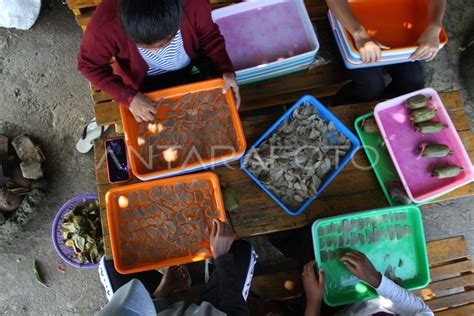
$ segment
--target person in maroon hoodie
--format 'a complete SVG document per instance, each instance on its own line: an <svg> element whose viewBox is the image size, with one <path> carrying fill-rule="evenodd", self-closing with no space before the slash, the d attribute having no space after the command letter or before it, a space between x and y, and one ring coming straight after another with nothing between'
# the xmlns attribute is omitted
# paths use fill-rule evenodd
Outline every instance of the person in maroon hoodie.
<svg viewBox="0 0 474 316"><path fill-rule="evenodd" d="M103 0L94 13L84 35L78 55L78 69L91 83L108 93L118 102L129 105L129 110L138 122L153 120L156 110L150 100L142 93L204 79L221 74L225 82L224 93L229 89L233 90L238 106L240 105L240 97L232 63L226 51L224 39L211 16L211 6L208 0ZM195 65L200 71L200 75L194 76L191 71ZM113 69L109 62L114 56L115 60Z"/></svg>

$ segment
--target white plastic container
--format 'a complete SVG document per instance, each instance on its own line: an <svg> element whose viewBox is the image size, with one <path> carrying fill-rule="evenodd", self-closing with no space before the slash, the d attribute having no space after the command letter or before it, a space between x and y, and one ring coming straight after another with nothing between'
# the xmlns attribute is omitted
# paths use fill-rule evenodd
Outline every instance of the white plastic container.
<svg viewBox="0 0 474 316"><path fill-rule="evenodd" d="M238 82L242 84L264 80L306 69L311 65L319 48L318 40L303 0L290 1L286 0L258 0L260 1L244 2L214 10L212 16L226 40L226 48L235 67Z"/></svg>

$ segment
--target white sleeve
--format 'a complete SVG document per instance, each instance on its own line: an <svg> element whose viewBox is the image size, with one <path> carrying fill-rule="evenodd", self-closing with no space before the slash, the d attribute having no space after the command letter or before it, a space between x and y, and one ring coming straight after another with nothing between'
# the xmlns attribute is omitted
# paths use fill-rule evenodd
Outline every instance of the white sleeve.
<svg viewBox="0 0 474 316"><path fill-rule="evenodd" d="M386 277L382 275L382 279L379 286L376 290L380 296L390 300L393 304L393 308L398 311L399 314L404 315L431 316L435 315L434 314L421 298L417 297L401 287L396 284L392 281Z"/></svg>

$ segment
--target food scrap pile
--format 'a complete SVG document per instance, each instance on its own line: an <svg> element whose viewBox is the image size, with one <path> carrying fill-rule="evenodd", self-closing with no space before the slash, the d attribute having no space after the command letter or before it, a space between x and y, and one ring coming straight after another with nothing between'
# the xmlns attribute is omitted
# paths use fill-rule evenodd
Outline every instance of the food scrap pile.
<svg viewBox="0 0 474 316"><path fill-rule="evenodd" d="M307 200L315 195L323 180L330 171L334 170L351 147L351 143L349 139L335 129L333 122L328 122L318 115L316 108L309 103L305 103L294 111L289 119L284 121L270 137L265 140L245 158L244 164L268 189L286 205L292 209L297 209Z"/></svg>
<svg viewBox="0 0 474 316"><path fill-rule="evenodd" d="M81 264L92 263L94 264L99 262L100 258L104 255L104 250L103 239L100 220L100 209L98 201L94 200L95 201L88 201L78 206L70 213L65 215L63 224L60 229L63 234L64 244L74 250L73 260Z"/></svg>
<svg viewBox="0 0 474 316"><path fill-rule="evenodd" d="M138 143L140 147L140 153L144 160L153 162L152 170L164 170L175 167L179 167L212 158L233 153L239 149L236 133L227 100L221 89L193 93L189 93L181 97L157 100L154 106L167 108L166 119L156 121L152 123L144 122L138 124Z"/></svg>
<svg viewBox="0 0 474 316"><path fill-rule="evenodd" d="M186 183L177 182L173 185L155 186L146 191L142 190L127 193L117 197L120 208L119 220L120 232L120 259L125 266L133 266L138 263L147 264L159 262L170 259L192 256L203 257L210 253L209 247L210 233L212 229L212 219L219 218L220 214L210 180L196 180Z"/></svg>

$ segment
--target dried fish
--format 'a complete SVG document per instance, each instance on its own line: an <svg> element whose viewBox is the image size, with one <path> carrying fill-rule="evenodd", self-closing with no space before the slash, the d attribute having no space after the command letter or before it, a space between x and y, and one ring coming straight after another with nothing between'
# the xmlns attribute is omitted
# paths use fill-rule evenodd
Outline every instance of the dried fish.
<svg viewBox="0 0 474 316"><path fill-rule="evenodd" d="M406 225L405 227L404 225L404 234L408 236L412 235L411 234L411 230L410 226Z"/></svg>
<svg viewBox="0 0 474 316"><path fill-rule="evenodd" d="M351 226L349 221L347 220L343 220L343 228L345 233L347 233L351 230Z"/></svg>
<svg viewBox="0 0 474 316"><path fill-rule="evenodd" d="M319 226L318 229L318 236L323 236L324 234L324 228L321 226Z"/></svg>
<svg viewBox="0 0 474 316"><path fill-rule="evenodd" d="M364 245L366 241L366 236L364 234L360 233L359 236L360 241L361 245Z"/></svg>
<svg viewBox="0 0 474 316"><path fill-rule="evenodd" d="M352 230L354 231L358 229L358 221L357 219L353 219L351 220Z"/></svg>
<svg viewBox="0 0 474 316"><path fill-rule="evenodd" d="M333 245L332 241L333 241L331 237L327 238L326 241L327 247L332 247L332 243Z"/></svg>
<svg viewBox="0 0 474 316"><path fill-rule="evenodd" d="M332 223L331 228L331 232L332 234L336 234L337 232L337 225L334 223Z"/></svg>
<svg viewBox="0 0 474 316"><path fill-rule="evenodd" d="M367 240L368 243L370 244L374 242L374 232L371 230L366 230Z"/></svg>
<svg viewBox="0 0 474 316"><path fill-rule="evenodd" d="M321 251L320 252L322 262L324 262L328 261L328 256L327 251L323 251L325 250Z"/></svg>
<svg viewBox="0 0 474 316"><path fill-rule="evenodd" d="M350 239L349 235L345 235L344 240L344 246L346 247L350 247L351 245L351 237Z"/></svg>
<svg viewBox="0 0 474 316"><path fill-rule="evenodd" d="M325 239L323 238L319 238L319 242L320 248L325 248L326 246Z"/></svg>
<svg viewBox="0 0 474 316"><path fill-rule="evenodd" d="M394 226L389 226L388 229L389 234L390 238L390 240L395 240L396 236L396 233L394 228L392 227Z"/></svg>
<svg viewBox="0 0 474 316"><path fill-rule="evenodd" d="M338 248L344 247L344 238L341 234L339 237L338 247L340 247Z"/></svg>
<svg viewBox="0 0 474 316"><path fill-rule="evenodd" d="M352 240L351 245L353 247L357 246L359 240L358 235L357 233L352 233L351 236Z"/></svg>

